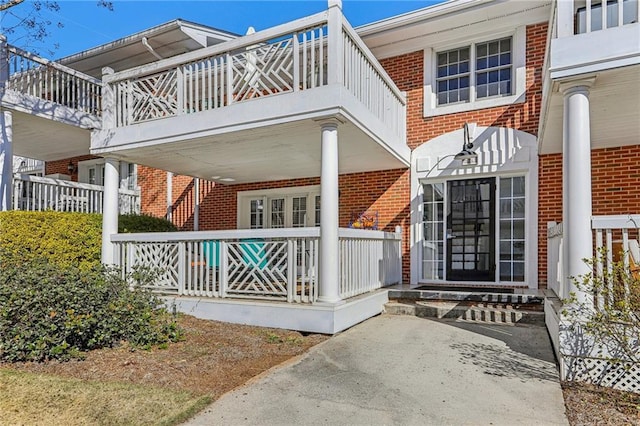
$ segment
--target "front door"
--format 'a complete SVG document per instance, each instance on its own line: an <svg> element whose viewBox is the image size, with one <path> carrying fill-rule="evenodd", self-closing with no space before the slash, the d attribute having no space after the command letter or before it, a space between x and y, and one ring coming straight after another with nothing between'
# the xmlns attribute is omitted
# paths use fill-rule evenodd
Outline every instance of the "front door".
<svg viewBox="0 0 640 426"><path fill-rule="evenodd" d="M448 192L449 206L447 220L447 279L463 281L495 281L495 271L495 178L481 178L448 182Z"/></svg>

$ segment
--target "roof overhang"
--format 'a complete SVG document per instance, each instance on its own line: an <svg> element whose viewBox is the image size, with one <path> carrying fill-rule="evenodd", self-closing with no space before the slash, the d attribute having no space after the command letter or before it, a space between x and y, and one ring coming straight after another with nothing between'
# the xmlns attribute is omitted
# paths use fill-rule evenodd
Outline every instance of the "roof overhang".
<svg viewBox="0 0 640 426"><path fill-rule="evenodd" d="M452 0L447 2L358 27L356 31L378 58L386 58L421 50L428 46L468 41L470 37L487 35L504 30L541 22L549 21L551 1L547 0Z"/></svg>
<svg viewBox="0 0 640 426"><path fill-rule="evenodd" d="M155 61L159 59L143 43L144 38L158 56L165 58L188 52L234 39L239 35L183 20L177 19L102 45L59 59L57 62L98 78L102 76L102 68L107 66L117 71L128 69Z"/></svg>

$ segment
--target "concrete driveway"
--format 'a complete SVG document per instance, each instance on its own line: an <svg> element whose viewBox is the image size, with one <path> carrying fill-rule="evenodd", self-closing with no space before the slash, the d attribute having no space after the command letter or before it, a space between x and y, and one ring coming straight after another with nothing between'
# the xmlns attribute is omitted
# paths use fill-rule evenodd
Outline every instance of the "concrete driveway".
<svg viewBox="0 0 640 426"><path fill-rule="evenodd" d="M389 424L406 425L514 425L519 424L542 425L568 424L555 363L546 329L540 326L521 326L487 325L440 321L407 316L383 316L371 319L348 330L311 349L309 353L294 362L278 367L248 384L225 395L187 424L192 425L360 424L367 425Z"/></svg>

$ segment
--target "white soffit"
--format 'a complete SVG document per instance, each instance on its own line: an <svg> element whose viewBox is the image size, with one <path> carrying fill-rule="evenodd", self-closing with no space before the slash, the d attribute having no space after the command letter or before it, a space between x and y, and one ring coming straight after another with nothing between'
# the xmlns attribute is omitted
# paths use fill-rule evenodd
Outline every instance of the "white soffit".
<svg viewBox="0 0 640 426"><path fill-rule="evenodd" d="M551 3L547 0L452 0L445 3L359 27L356 31L378 58L391 57L424 49L426 47L463 42L473 38L512 29L521 26L549 21Z"/></svg>
<svg viewBox="0 0 640 426"><path fill-rule="evenodd" d="M67 66L98 78L102 76L102 68L106 66L113 68L116 72L153 62L158 59L142 44L142 39L146 38L157 54L164 58L196 50L233 39L238 35L178 19L128 36L103 45L92 48L61 59L57 61Z"/></svg>

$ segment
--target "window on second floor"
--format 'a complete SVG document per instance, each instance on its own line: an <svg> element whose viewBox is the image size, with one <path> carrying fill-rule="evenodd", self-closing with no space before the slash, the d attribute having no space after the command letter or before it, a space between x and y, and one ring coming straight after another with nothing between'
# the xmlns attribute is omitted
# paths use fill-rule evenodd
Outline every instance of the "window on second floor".
<svg viewBox="0 0 640 426"><path fill-rule="evenodd" d="M525 28L519 28L513 33L446 48L431 47L425 50L425 99L424 112L425 116L440 115L490 107L524 101L525 81L526 72L525 65Z"/></svg>

